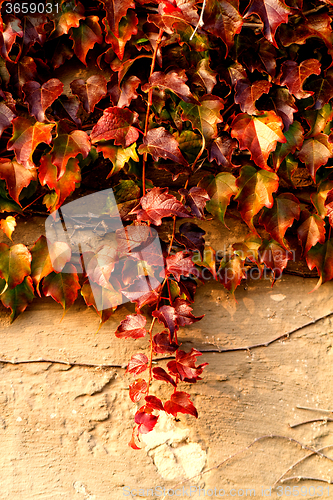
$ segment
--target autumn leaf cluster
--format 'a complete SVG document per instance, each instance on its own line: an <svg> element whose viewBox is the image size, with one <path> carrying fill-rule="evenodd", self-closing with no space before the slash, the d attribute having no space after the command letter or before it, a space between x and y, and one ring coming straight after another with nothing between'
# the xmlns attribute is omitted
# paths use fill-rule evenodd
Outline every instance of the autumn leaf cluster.
<svg viewBox="0 0 333 500"><path fill-rule="evenodd" d="M333 67L332 2L304 0L109 0L48 2L48 11L23 14L20 8L8 8L8 2L1 0L0 45L0 224L4 242L0 244L0 301L11 310L12 321L38 296L50 296L67 310L81 294L88 306L94 306L104 324L124 298L135 304L135 311L123 320L114 334L120 339L149 337L150 357L140 352L132 357L126 370L136 378L129 388L132 402L144 402L136 414L131 446L136 448L138 436L154 429L160 410L176 416L179 412L198 416L188 394L177 389L181 381L196 383L206 363L196 366L197 350L181 351L177 336L178 329L200 320L191 313L196 287L205 272L222 283L232 295L250 268L271 269L274 279L279 277L298 248L310 270L317 269L320 284L333 278L333 240L330 235L333 222ZM103 166L100 189L112 188L126 232L117 232L117 246L103 245L83 257L87 266L80 274L74 264L71 246L61 241L51 247L43 235L31 247L10 241L16 227L32 212L47 216L83 192L84 180ZM223 256L205 244L205 234L199 221L214 216L224 225L230 213L248 226L248 238L237 243ZM163 263L152 254L149 262L142 260L137 249L148 243L152 230L166 225L172 228L169 242L162 238ZM168 383L174 390L166 403L148 393L153 379ZM174 356L165 368L152 367L152 354ZM83 75L67 82L73 66ZM99 224L115 216L110 209ZM153 319L146 329L146 315L150 311ZM131 228L136 228L136 240L131 241ZM120 259L119 248L127 258ZM162 331L152 333L160 324ZM147 370L147 380L140 375Z"/></svg>

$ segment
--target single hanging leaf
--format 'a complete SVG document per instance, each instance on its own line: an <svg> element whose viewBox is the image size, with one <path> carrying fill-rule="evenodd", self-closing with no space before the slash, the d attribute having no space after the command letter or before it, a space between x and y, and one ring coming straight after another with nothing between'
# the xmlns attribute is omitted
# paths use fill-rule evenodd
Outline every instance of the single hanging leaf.
<svg viewBox="0 0 333 500"><path fill-rule="evenodd" d="M60 303L65 311L73 304L77 297L77 291L81 288L78 279L75 267L71 264L67 264L63 272L57 273L53 272L44 277L43 282L42 289L45 296L51 296L56 302Z"/></svg>
<svg viewBox="0 0 333 500"><path fill-rule="evenodd" d="M115 334L117 338L132 338L136 339L145 336L147 332L145 328L146 323L146 319L142 314L138 314L127 315L125 319L121 323L116 330Z"/></svg>
<svg viewBox="0 0 333 500"><path fill-rule="evenodd" d="M169 90L176 94L177 96L185 102L200 105L200 103L191 93L189 87L184 83L188 80L185 71L186 70L173 70L165 74L162 72L155 72L151 75L148 83L141 87L144 92L148 92L151 88L156 87L162 90Z"/></svg>
<svg viewBox="0 0 333 500"><path fill-rule="evenodd" d="M236 183L236 178L231 174L227 172L221 172L214 177L213 175L209 175L200 181L199 185L206 190L210 199L206 205L207 211L213 215L218 216L221 222L225 224L224 220L226 209L230 202L231 197L237 195L238 191Z"/></svg>
<svg viewBox="0 0 333 500"><path fill-rule="evenodd" d="M287 47L295 43L298 45L304 45L310 37L316 37L322 39L330 52L332 48L332 36L331 19L328 14L316 14L314 13L307 18L303 14L294 20L296 21L289 25L281 26L279 34L280 40L285 47Z"/></svg>
<svg viewBox="0 0 333 500"><path fill-rule="evenodd" d="M161 380L169 383L175 387L176 387L176 384L174 380L163 368L159 367L154 367L152 371L153 371L153 377L157 380Z"/></svg>
<svg viewBox="0 0 333 500"><path fill-rule="evenodd" d="M180 105L183 111L182 116L182 120L188 120L192 123L193 127L199 131L205 140L207 142L217 137L218 130L217 129L217 124L222 122L223 120L220 113L224 106L223 101L220 97L212 95L205 95L200 98L201 105L196 105L189 103L181 102Z"/></svg>
<svg viewBox="0 0 333 500"><path fill-rule="evenodd" d="M106 95L107 91L107 82L104 76L100 75L91 75L86 81L82 79L76 79L70 83L70 87L73 94L77 95L82 103L84 108L88 113L92 113L97 103Z"/></svg>
<svg viewBox="0 0 333 500"><path fill-rule="evenodd" d="M58 37L68 33L71 28L78 28L80 25L80 20L85 20L84 12L84 8L80 1L74 2L63 2L61 6L61 10L58 15L53 15L54 28L53 32L55 37Z"/></svg>
<svg viewBox="0 0 333 500"><path fill-rule="evenodd" d="M196 9L194 0L185 1L181 0L174 0L172 3L167 0L163 0L158 3L158 14L148 14L148 21L154 23L159 28L172 35L178 24L183 25L197 26L199 20L199 16Z"/></svg>
<svg viewBox="0 0 333 500"><path fill-rule="evenodd" d="M274 281L280 278L284 269L287 267L288 260L292 260L293 254L281 246L274 240L264 240L262 244L259 249L260 262L265 264L269 268L273 271Z"/></svg>
<svg viewBox="0 0 333 500"><path fill-rule="evenodd" d="M108 140L115 139L115 145L119 145L123 147L128 147L139 138L139 130L132 125L137 121L138 114L129 110L116 107L110 107L105 109L103 115L94 127L91 133L91 140L93 144L102 140Z"/></svg>
<svg viewBox="0 0 333 500"><path fill-rule="evenodd" d="M112 145L109 141L103 141L98 144L96 148L97 152L102 152L104 158L110 160L112 163L113 167L106 178L107 179L113 175L119 172L131 158L134 162L139 162L139 158L137 154L136 147L136 143L126 148L121 147Z"/></svg>
<svg viewBox="0 0 333 500"><path fill-rule="evenodd" d="M303 86L304 82L310 75L314 74L319 75L321 71L321 66L320 62L316 59L309 59L302 61L299 65L294 61L285 61L282 65L281 71L282 73L280 81L280 86L287 86L290 92L298 99L303 99L313 95L313 92L308 92L303 90Z"/></svg>
<svg viewBox="0 0 333 500"><path fill-rule="evenodd" d="M39 284L42 279L53 271L52 263L51 258L49 253L48 244L44 234L38 238L31 250L32 259L31 266L31 276L33 281L36 286L37 292L40 297Z"/></svg>
<svg viewBox="0 0 333 500"><path fill-rule="evenodd" d="M143 306L153 304L157 302L159 296L159 292L161 284L158 280L152 277L147 278L146 276L139 276L126 290L122 290L123 295L129 300L136 303L136 311L139 312Z"/></svg>
<svg viewBox="0 0 333 500"><path fill-rule="evenodd" d="M298 121L295 121L284 134L286 141L285 143L278 143L275 150L272 155L274 169L277 171L285 158L290 154L295 154L296 149L300 150L302 146L304 139L304 131L302 127Z"/></svg>
<svg viewBox="0 0 333 500"><path fill-rule="evenodd" d="M136 75L131 75L129 78L122 82L120 95L118 100L117 107L122 108L130 106L132 100L137 99L139 95L136 90L141 83L141 81Z"/></svg>
<svg viewBox="0 0 333 500"><path fill-rule="evenodd" d="M129 395L131 400L135 403L139 402L144 396L146 394L147 390L147 382L143 379L139 378L129 386Z"/></svg>
<svg viewBox="0 0 333 500"><path fill-rule="evenodd" d="M74 130L70 132L62 127L61 123L59 121L57 129L57 136L53 141L53 147L50 153L52 164L57 167L57 181L65 174L68 161L72 158L76 158L80 153L85 159L92 148L87 133L81 130Z"/></svg>
<svg viewBox="0 0 333 500"><path fill-rule="evenodd" d="M49 211L51 212L58 209L63 203L67 197L71 195L81 180L81 171L79 166L79 162L77 158L70 158L68 161L61 179L57 180L58 169L52 162L50 154L42 156L39 169L39 179L42 186L47 184L50 189L54 189L56 195L48 207Z"/></svg>
<svg viewBox="0 0 333 500"><path fill-rule="evenodd" d="M141 154L148 153L152 155L156 162L159 158L168 159L186 166L188 165L188 163L180 152L178 143L171 133L167 131L164 127L158 127L148 131L146 136L144 137L143 144L139 146L138 152Z"/></svg>
<svg viewBox="0 0 333 500"><path fill-rule="evenodd" d="M232 247L236 255L238 255L241 259L245 261L246 259L260 267L260 260L259 249L262 243L261 237L251 235L246 238L244 242L240 243L235 243Z"/></svg>
<svg viewBox="0 0 333 500"><path fill-rule="evenodd" d="M222 165L224 167L236 167L232 163L232 156L233 152L237 147L237 143L236 139L232 139L228 134L224 133L213 141L210 148L209 160L211 163L214 159L218 165Z"/></svg>
<svg viewBox="0 0 333 500"><path fill-rule="evenodd" d="M265 80L256 81L252 85L249 80L238 80L235 88L236 92L235 97L235 103L240 105L241 110L245 113L252 115L257 115L260 113L257 109L255 103L264 93L268 94L271 87L271 83Z"/></svg>
<svg viewBox="0 0 333 500"><path fill-rule="evenodd" d="M132 38L132 35L136 35L138 30L137 31L138 19L136 13L131 9L127 14L127 16L122 18L118 26L118 35L114 34L110 28L108 22L107 17L103 19L103 23L105 27L107 34L105 37L105 42L111 44L113 50L119 59L122 60L124 55L126 43Z"/></svg>
<svg viewBox="0 0 333 500"><path fill-rule="evenodd" d="M307 86L311 90L313 91L315 103L314 105L314 109L322 109L324 105L328 103L332 99L333 95L333 74L332 70L328 70L325 77L320 76L311 80Z"/></svg>
<svg viewBox="0 0 333 500"><path fill-rule="evenodd" d="M119 25L122 18L125 17L129 8L134 8L134 4L133 0L102 0L104 7L108 24L112 32L114 33L115 37L119 37Z"/></svg>
<svg viewBox="0 0 333 500"><path fill-rule="evenodd" d="M176 391L172 395L169 401L165 402L164 408L167 413L172 414L175 418L178 413L189 414L198 419L198 414L196 409L190 399L189 393Z"/></svg>
<svg viewBox="0 0 333 500"><path fill-rule="evenodd" d="M190 208L191 212L193 216L200 219L204 219L204 210L208 201L211 200L206 190L200 187L192 187L189 191L186 189L180 189L179 192L182 196L185 196L185 206Z"/></svg>
<svg viewBox="0 0 333 500"><path fill-rule="evenodd" d="M189 305L187 301L183 299L177 298L174 303L175 310L177 317L177 324L180 326L187 326L201 320L204 316L196 317L191 313L192 309Z"/></svg>
<svg viewBox="0 0 333 500"><path fill-rule="evenodd" d="M96 283L104 288L108 289L113 291L114 287L112 285L113 281L112 279L110 283L110 276L114 269L115 265L119 261L117 249L114 245L102 245L94 254L86 265L86 273L89 279L90 283L92 282Z"/></svg>
<svg viewBox="0 0 333 500"><path fill-rule="evenodd" d="M18 163L14 160L12 161L6 158L0 158L0 179L4 179L10 196L21 206L19 199L20 194L23 188L28 186L31 181L35 181L37 178L36 170L34 167L30 168L26 168L22 165Z"/></svg>
<svg viewBox="0 0 333 500"><path fill-rule="evenodd" d="M0 137L5 129L11 126L13 120L16 116L16 115L4 102L0 102Z"/></svg>
<svg viewBox="0 0 333 500"><path fill-rule="evenodd" d="M170 331L166 330L158 334L154 335L153 340L153 349L155 353L160 354L167 354L174 353L179 347L179 345L173 341L170 342ZM169 380L165 380L171 383L175 386L175 384ZM173 381L169 375L167 376ZM162 368L164 374L166 373ZM163 377L159 379L164 380ZM157 375L155 378L158 379ZM161 373L163 372L158 372Z"/></svg>
<svg viewBox="0 0 333 500"><path fill-rule="evenodd" d="M300 210L300 202L293 194L287 193L283 193L275 198L273 207L270 209L265 208L259 219L259 223L263 225L268 233L281 245L286 248L284 237L286 230L291 227L295 219L299 220Z"/></svg>
<svg viewBox="0 0 333 500"><path fill-rule="evenodd" d="M30 275L31 269L31 260L32 258L30 253L26 246L22 244L17 244L9 247L4 243L0 243L0 277L6 281L6 288L12 289L21 284L26 276Z"/></svg>
<svg viewBox="0 0 333 500"><path fill-rule="evenodd" d="M45 122L45 111L62 93L64 85L61 81L55 78L49 80L42 85L35 81L30 81L26 83L23 87L23 91L25 95L25 102L28 103L29 107L30 114L34 116L38 122Z"/></svg>
<svg viewBox="0 0 333 500"><path fill-rule="evenodd" d="M233 255L227 255L221 260L218 272L218 276L219 280L224 286L228 290L233 294L238 285L241 283L241 280L246 278L245 270L244 265L244 260L239 255L235 254Z"/></svg>
<svg viewBox="0 0 333 500"><path fill-rule="evenodd" d="M179 217L190 217L183 204L178 201L173 195L168 194L168 188L153 187L147 194L142 197L140 201L142 209L136 211L138 221L146 220L157 226L162 225L162 217L170 217L175 215Z"/></svg>
<svg viewBox="0 0 333 500"><path fill-rule="evenodd" d="M330 135L331 128L330 123L333 118L333 110L331 104L326 104L320 109L316 110L312 109L310 110L306 110L303 115L307 122L310 128L309 132L307 134L305 138L314 137L323 132Z"/></svg>
<svg viewBox="0 0 333 500"><path fill-rule="evenodd" d="M264 35L268 41L278 48L277 44L274 37L277 29L282 23L288 23L288 17L292 12L290 8L285 4L283 0L252 0L249 8L244 17L244 19L256 13L261 19L264 25L264 30L263 28Z"/></svg>
<svg viewBox="0 0 333 500"><path fill-rule="evenodd" d="M168 273L174 276L175 281L179 281L182 276L188 277L192 272L194 267L190 256L185 257L184 252L180 251L173 255L167 256L166 261L166 268Z"/></svg>
<svg viewBox="0 0 333 500"><path fill-rule="evenodd" d="M204 367L208 365L208 363L204 363L198 366L194 366L197 360L197 357L203 354L197 350L192 348L189 354L181 350L176 351L176 359L167 363L167 367L169 371L172 375L177 376L183 381L193 383L201 379L200 375L202 374Z"/></svg>
<svg viewBox="0 0 333 500"><path fill-rule="evenodd" d="M333 189L333 181L322 181L319 185L317 189L317 193L312 193L311 196L311 200L313 204L316 209L319 216L323 219L327 216L327 209L325 205L325 203L327 196L328 192L332 189Z"/></svg>
<svg viewBox="0 0 333 500"><path fill-rule="evenodd" d="M37 122L32 118L25 118L20 116L13 120L13 137L8 141L7 148L9 150L14 150L17 162L21 164L26 168L31 168L35 166L32 160L32 155L36 148L41 143L45 143L49 145L51 143L52 137L51 132L54 126L54 123L48 124Z"/></svg>
<svg viewBox="0 0 333 500"><path fill-rule="evenodd" d="M333 279L333 242L332 238L322 244L318 243L307 252L306 259L307 263L310 270L316 268L320 277L318 282L313 291L319 288L321 284Z"/></svg>
<svg viewBox="0 0 333 500"><path fill-rule="evenodd" d="M191 250L198 250L202 254L205 245L205 241L203 237L206 233L200 227L193 223L189 222L190 223L183 223L179 228L179 233L176 233L175 237L176 241L183 245L187 248Z"/></svg>
<svg viewBox="0 0 333 500"><path fill-rule="evenodd" d="M272 208L274 202L272 194L277 191L279 184L279 179L276 174L262 169L258 171L253 166L245 166L241 168L240 176L236 182L239 189L239 192L235 198L238 202L238 208L244 221L254 233L256 231L253 224L253 217L265 206L268 208Z"/></svg>
<svg viewBox="0 0 333 500"><path fill-rule="evenodd" d="M17 316L23 312L29 304L33 301L34 295L32 280L30 276L26 276L23 281L23 282L13 288L7 288L0 296L2 304L6 307L11 309L10 319L12 323L15 320Z"/></svg>
<svg viewBox="0 0 333 500"><path fill-rule="evenodd" d="M138 432L142 434L146 434L152 431L156 424L158 419L158 416L153 415L141 409L135 414L135 421L138 425Z"/></svg>
<svg viewBox="0 0 333 500"><path fill-rule="evenodd" d="M204 29L210 33L222 39L226 46L227 50L231 48L236 34L240 33L243 24L243 20L238 10L239 8L239 4L238 0L229 1L225 0L211 0L206 6L204 14Z"/></svg>
<svg viewBox="0 0 333 500"><path fill-rule="evenodd" d="M55 116L60 119L65 119L69 120L74 123L77 127L81 127L81 120L77 116L78 111L80 107L80 102L78 98L74 96L70 97L63 95L54 103L54 108Z"/></svg>
<svg viewBox="0 0 333 500"><path fill-rule="evenodd" d="M7 216L6 219L1 219L0 224L2 230L10 240L11 238L12 240L11 236L16 226L16 220L15 218L11 216Z"/></svg>
<svg viewBox="0 0 333 500"><path fill-rule="evenodd" d="M316 214L312 214L307 210L303 210L301 214L300 224L297 230L298 238L300 243L303 248L303 253L306 255L312 247L318 243L325 244L325 224L323 220Z"/></svg>
<svg viewBox="0 0 333 500"><path fill-rule="evenodd" d="M316 183L316 173L319 167L326 164L333 155L333 145L329 141L329 137L325 134L318 134L318 135L309 139L305 140L302 147L297 156L307 167L313 179L314 183Z"/></svg>
<svg viewBox="0 0 333 500"><path fill-rule="evenodd" d="M99 44L103 44L103 38L98 16L89 16L84 20L80 22L80 26L77 28L71 27L71 33L69 37L74 43L74 52L75 54L83 64L87 66L86 58L88 51L94 47L95 43Z"/></svg>
<svg viewBox="0 0 333 500"><path fill-rule="evenodd" d="M282 132L282 120L272 110L256 117L252 117L245 113L237 116L233 121L231 127L232 127L231 136L237 138L241 150L249 149L251 157L258 166L267 170L271 170L267 163L268 158L270 153L275 150L277 142L287 142Z"/></svg>
<svg viewBox="0 0 333 500"><path fill-rule="evenodd" d="M146 396L145 397L146 404L149 408L161 411L165 410L164 409L162 402L160 399L154 396L150 395Z"/></svg>
<svg viewBox="0 0 333 500"><path fill-rule="evenodd" d="M144 371L148 368L148 359L146 355L142 353L139 353L132 356L126 370L126 373L130 373L134 375L138 375Z"/></svg>

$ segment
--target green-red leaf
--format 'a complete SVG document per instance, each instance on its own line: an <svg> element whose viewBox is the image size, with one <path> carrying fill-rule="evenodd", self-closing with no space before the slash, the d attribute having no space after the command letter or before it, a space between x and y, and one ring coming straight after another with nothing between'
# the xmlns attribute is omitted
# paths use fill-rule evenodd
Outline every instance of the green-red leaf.
<svg viewBox="0 0 333 500"><path fill-rule="evenodd" d="M264 225L266 230L271 236L274 239L284 247L286 247L284 240L284 236L287 229L292 226L295 219L299 220L300 210L300 204L298 199L293 194L287 193L283 193L275 198L273 207L270 209L265 208L259 220L259 223Z"/></svg>
<svg viewBox="0 0 333 500"><path fill-rule="evenodd" d="M300 224L297 230L298 238L301 245L302 245L304 254L307 254L310 249L318 243L324 244L325 240L325 224L323 220L316 214L312 214L307 210L303 210L301 214Z"/></svg>
<svg viewBox="0 0 333 500"><path fill-rule="evenodd" d="M12 161L6 158L0 158L0 178L5 180L9 194L20 206L19 196L23 188L28 186L30 182L36 180L37 176L36 174L36 170L34 167L26 168L22 165L18 163L14 160Z"/></svg>
<svg viewBox="0 0 333 500"><path fill-rule="evenodd" d="M82 63L86 65L86 60L87 52L94 47L95 43L102 44L103 40L102 32L101 28L99 24L99 18L96 16L89 16L84 20L80 22L80 26L78 28L72 27L71 30L71 34L69 38L74 41L74 51L75 55L79 58Z"/></svg>
<svg viewBox="0 0 333 500"><path fill-rule="evenodd" d="M17 244L10 247L3 243L0 243L0 278L5 280L9 289L11 289L22 283L26 276L30 275L31 269L31 260L32 258L30 253L26 246L22 244Z"/></svg>
<svg viewBox="0 0 333 500"><path fill-rule="evenodd" d="M139 130L132 125L137 121L138 114L127 109L115 107L110 107L105 109L103 115L94 127L90 136L93 144L102 140L108 140L115 139L115 145L119 145L123 147L128 147L139 138Z"/></svg>
<svg viewBox="0 0 333 500"><path fill-rule="evenodd" d="M171 161L187 166L188 164L183 156L180 151L178 143L171 133L167 131L164 127L158 127L148 131L146 136L144 137L143 144L139 146L138 152L141 154L146 153L151 154L156 161L160 158L173 160Z"/></svg>
<svg viewBox="0 0 333 500"><path fill-rule="evenodd" d="M30 276L24 278L23 282L13 288L7 288L5 292L0 295L2 304L6 307L11 309L11 314L10 319L12 323L15 320L17 316L23 312L29 304L33 301L34 295L32 280Z"/></svg>
<svg viewBox="0 0 333 500"><path fill-rule="evenodd" d="M302 147L297 156L305 164L309 171L311 175L314 182L316 182L316 173L319 167L326 164L333 155L333 145L329 142L327 134L318 134L318 135L305 140Z"/></svg>
<svg viewBox="0 0 333 500"><path fill-rule="evenodd" d="M206 190L210 198L206 205L206 210L213 215L217 215L223 224L224 220L226 209L230 202L231 196L237 195L238 191L236 183L236 179L232 174L225 172L221 172L215 176L209 175L202 180L199 185Z"/></svg>
<svg viewBox="0 0 333 500"><path fill-rule="evenodd" d="M78 279L75 267L71 264L67 264L66 271L68 272L63 272L57 273L53 272L44 277L42 289L45 296L51 296L56 302L60 303L65 311L72 305L77 297L77 291L81 288Z"/></svg>

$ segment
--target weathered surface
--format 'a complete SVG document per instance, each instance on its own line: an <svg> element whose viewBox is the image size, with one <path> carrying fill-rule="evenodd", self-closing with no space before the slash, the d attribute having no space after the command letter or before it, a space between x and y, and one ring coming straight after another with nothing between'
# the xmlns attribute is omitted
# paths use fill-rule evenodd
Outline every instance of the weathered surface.
<svg viewBox="0 0 333 500"><path fill-rule="evenodd" d="M194 310L195 315L207 314L203 320L181 331L180 337L185 349L193 347L204 350L212 348L228 349L264 343L319 318L324 318L270 345L249 350L204 354L199 362L209 362L201 381L194 385L183 384L180 389L190 392L199 412L199 419L180 414L180 423L164 416L154 431L144 437L146 446L139 452L128 447L136 407L128 398L128 386L131 379L123 369L68 366L55 363L1 364L0 407L0 428L2 448L0 467L1 500L57 499L100 500L121 500L129 489L164 487L173 488L181 482L180 488L224 488L227 494L231 488L256 490L256 497L261 497L261 487L267 489L294 463L310 453L298 444L285 438L292 438L307 446L317 448L332 445L323 452L333 456L333 440L329 433L332 423L316 422L293 428L288 426L306 420L329 417L329 413L297 409L297 405L323 409L332 409L332 337L333 283L327 283L311 294L317 280L286 275L271 288L270 280L250 280L236 291L237 304L220 285L212 281L198 289ZM134 308L130 304L122 306L97 334L98 316L79 299L61 321L63 309L51 299L38 299L10 326L6 308L0 310L1 339L0 358L10 360L48 359L101 364L125 364L134 352L147 352L147 339L120 341L113 334L120 320ZM333 465L328 459L312 456L288 472L287 476L308 476L327 479L333 476ZM211 221L207 226L207 240L216 249L240 239L244 233L243 226L233 225L231 233ZM315 487L318 498L332 498L327 493L327 484L313 481L294 482L282 486ZM31 244L38 236L32 231L41 232L41 224L26 231L26 243ZM164 383L155 381L152 388L165 398L169 390ZM234 457L218 468L205 472L235 453ZM164 498L157 493L140 498ZM266 436L275 436L263 438L247 449L253 440ZM278 498L276 488L269 498ZM191 498L202 498L197 491ZM319 486L325 487L320 496Z"/></svg>

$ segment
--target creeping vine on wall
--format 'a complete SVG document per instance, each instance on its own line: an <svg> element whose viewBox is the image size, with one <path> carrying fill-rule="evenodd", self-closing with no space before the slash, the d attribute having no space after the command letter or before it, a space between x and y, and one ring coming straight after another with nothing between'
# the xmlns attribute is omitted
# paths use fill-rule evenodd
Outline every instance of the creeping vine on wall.
<svg viewBox="0 0 333 500"><path fill-rule="evenodd" d="M281 275L298 245L310 270L317 268L319 285L333 278L333 172L333 68L332 1L302 0L159 0L52 1L29 3L1 0L0 71L0 196L1 228L9 243L0 243L0 299L14 320L38 296L50 296L67 310L81 293L87 305L95 308L104 324L124 297L135 304L136 312L125 317L114 334L120 339L136 339L147 336L150 354L137 353L130 360L126 371L136 377L130 387L130 399L143 403L137 412L130 446L137 448L140 434L152 431L160 413L197 415L197 410L180 385L182 381L196 383L207 363L196 364L201 353L194 349L187 353L180 349L177 334L179 328L201 320L192 314L193 295L203 273L221 282L232 295L250 266L271 269L275 279ZM79 274L71 262L71 247L63 242L53 245L52 258L44 235L31 246L10 243L15 227L32 214L48 215L86 191L93 172L104 172L99 189L113 188L124 227L136 227L136 238L129 246L146 244L151 231L170 221L172 229L169 241L161 236L165 270L161 281L161 267L129 251L126 259L120 259L116 249L103 245L83 258L89 267ZM200 227L200 219L216 216L223 225L228 214L246 222L250 235L222 256L205 244L205 233ZM173 391L166 402L149 393L153 378L168 383ZM165 369L151 366L154 354L174 356ZM66 78L72 67L86 69L85 78L73 78L68 86ZM111 208L103 214L103 225L114 216ZM144 311L153 314L149 329ZM96 306L97 295L104 308Z"/></svg>

